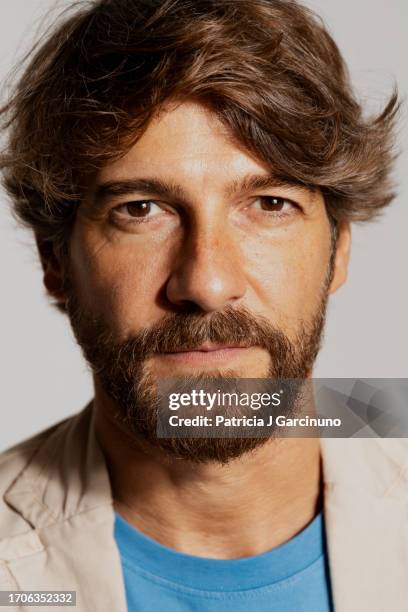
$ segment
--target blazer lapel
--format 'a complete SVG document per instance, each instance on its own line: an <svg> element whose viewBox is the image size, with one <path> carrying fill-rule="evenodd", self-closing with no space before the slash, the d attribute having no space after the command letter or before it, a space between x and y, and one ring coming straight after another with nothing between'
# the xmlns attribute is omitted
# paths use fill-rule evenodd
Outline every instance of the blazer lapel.
<svg viewBox="0 0 408 612"><path fill-rule="evenodd" d="M119 552L114 539L114 514L109 480L104 458L95 436L92 403L88 405L84 410L74 417L65 421L48 436L38 452L5 493L4 498L9 505L23 516L32 529L21 535L0 541L0 559L5 560L8 573L4 578L5 588L16 588L22 590L76 590L77 611L84 612L95 610L102 612L126 612L126 598Z"/></svg>
<svg viewBox="0 0 408 612"><path fill-rule="evenodd" d="M408 441L404 439L357 438L341 439L328 439L321 440L324 478L324 508L332 589L336 612L368 611L373 612L402 612L408 609L408 540L407 517L408 487L407 477Z"/></svg>

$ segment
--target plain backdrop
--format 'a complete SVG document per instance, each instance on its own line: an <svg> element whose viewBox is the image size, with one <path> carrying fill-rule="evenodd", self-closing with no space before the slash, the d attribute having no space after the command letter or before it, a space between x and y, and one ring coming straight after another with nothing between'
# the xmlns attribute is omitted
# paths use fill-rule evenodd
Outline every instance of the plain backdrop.
<svg viewBox="0 0 408 612"><path fill-rule="evenodd" d="M91 377L79 349L74 342L67 319L49 306L43 288L41 271L31 236L27 231L19 229L9 213L6 196L0 191L1 205L0 228L1 312L0 321L1 399L0 450L80 410L92 396ZM405 108L400 124L400 146L404 151L399 160L396 174L399 196L379 222L354 227L352 255L348 283L330 300L324 346L319 356L315 371L315 377L376 378L405 378L408 374L406 349L408 345L407 314L408 209L407 142L408 129ZM357 90L369 109L380 109L396 81L403 97L408 92L408 38L406 32L408 13L406 0L311 0L306 3L324 18L347 60ZM13 65L29 47L43 23L45 15L47 20L71 3L67 0L3 0L0 4L0 75L3 82Z"/></svg>

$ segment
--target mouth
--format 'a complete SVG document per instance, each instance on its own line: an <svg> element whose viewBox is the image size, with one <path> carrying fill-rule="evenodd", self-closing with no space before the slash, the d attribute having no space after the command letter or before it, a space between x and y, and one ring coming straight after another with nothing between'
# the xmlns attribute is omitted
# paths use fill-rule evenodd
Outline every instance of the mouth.
<svg viewBox="0 0 408 612"><path fill-rule="evenodd" d="M243 355L252 348L246 345L232 344L219 344L205 343L197 347L191 348L180 348L171 352L160 353L164 358L181 363L213 363L216 361L229 361Z"/></svg>
<svg viewBox="0 0 408 612"><path fill-rule="evenodd" d="M166 354L173 354L187 352L214 352L222 350L236 349L243 348L249 348L245 345L235 344L221 344L205 343L197 347L191 348L180 348Z"/></svg>

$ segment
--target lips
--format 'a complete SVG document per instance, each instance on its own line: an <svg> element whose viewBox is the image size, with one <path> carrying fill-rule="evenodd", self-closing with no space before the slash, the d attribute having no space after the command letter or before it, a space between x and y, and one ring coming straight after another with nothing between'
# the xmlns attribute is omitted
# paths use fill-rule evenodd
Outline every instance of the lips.
<svg viewBox="0 0 408 612"><path fill-rule="evenodd" d="M189 352L202 352L207 353L231 349L243 349L249 347L245 345L231 344L209 344L205 343L205 344L198 346L200 347L188 348L183 348L177 349L173 351L168 351L167 354L173 354Z"/></svg>
<svg viewBox="0 0 408 612"><path fill-rule="evenodd" d="M212 366L216 363L225 365L241 358L251 347L234 344L215 344L205 343L197 347L187 347L179 348L173 351L165 352L157 355L159 359L161 358L172 361L178 364L188 364L194 366Z"/></svg>

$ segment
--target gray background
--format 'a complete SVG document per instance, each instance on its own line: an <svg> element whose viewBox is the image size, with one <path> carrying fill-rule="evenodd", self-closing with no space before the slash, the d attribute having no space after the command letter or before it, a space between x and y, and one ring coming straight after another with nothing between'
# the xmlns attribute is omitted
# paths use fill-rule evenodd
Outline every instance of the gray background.
<svg viewBox="0 0 408 612"><path fill-rule="evenodd" d="M48 305L42 285L41 271L29 232L17 228L8 211L5 195L0 192L2 211L0 218L1 313L0 320L1 399L0 450L81 409L92 395L90 374L74 341L67 320ZM408 260L408 208L406 200L408 192L408 179L406 171L408 131L405 107L400 126L400 146L405 150L398 163L397 174L399 197L378 223L354 226L352 256L348 283L330 301L324 347L318 359L314 376L337 378L395 378L408 376L406 351L408 336L406 321L408 297L406 264ZM408 47L406 28L408 13L406 0L345 0L311 0L306 3L324 18L345 56L360 97L373 109L380 108L396 80L402 95L406 96L408 89L407 59ZM37 31L44 27L44 15L48 19L56 6L64 8L71 3L66 0L3 0L0 4L0 75L2 80L30 44Z"/></svg>

